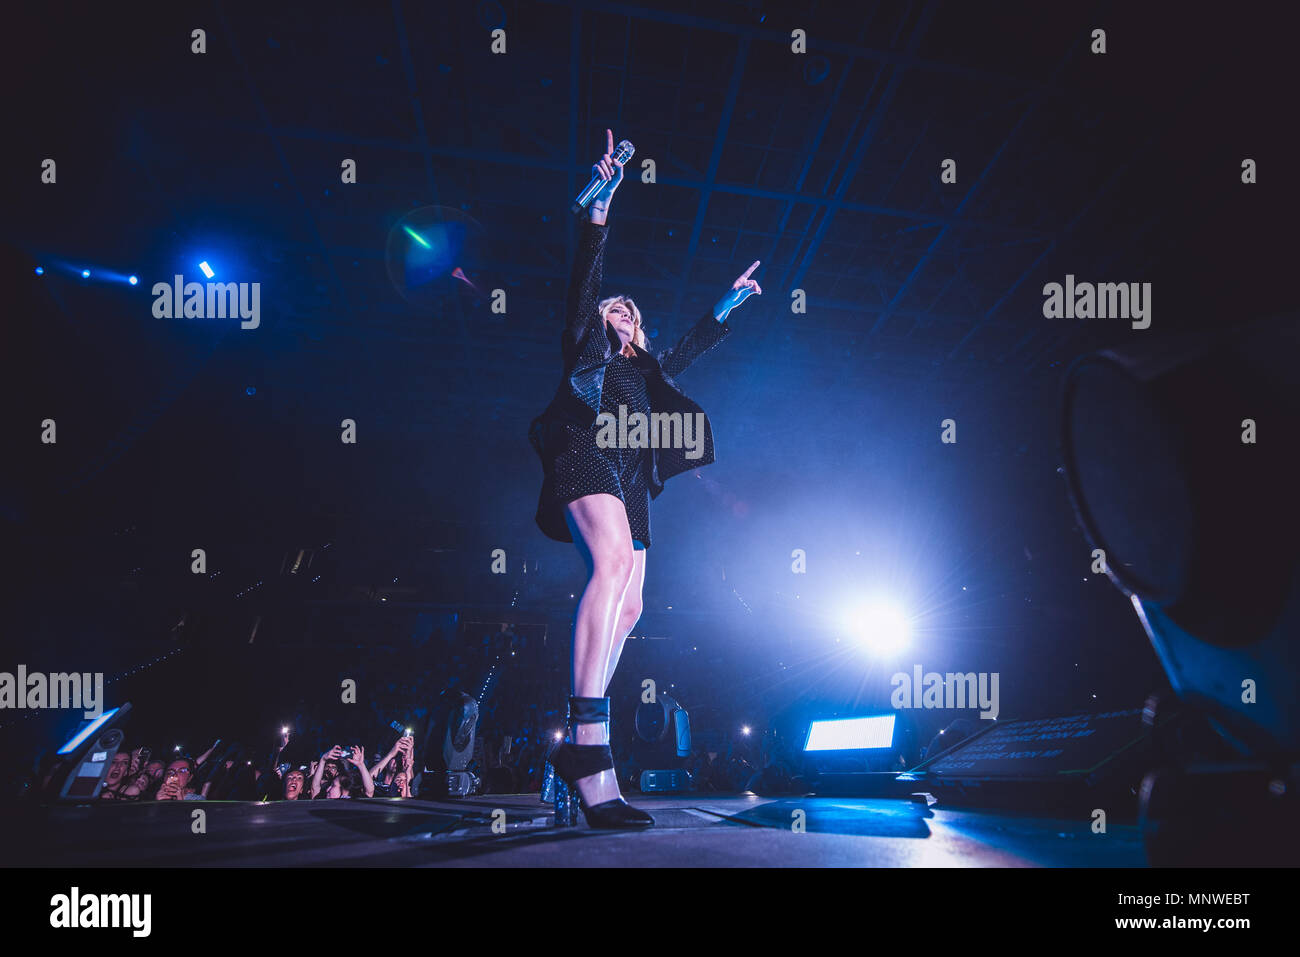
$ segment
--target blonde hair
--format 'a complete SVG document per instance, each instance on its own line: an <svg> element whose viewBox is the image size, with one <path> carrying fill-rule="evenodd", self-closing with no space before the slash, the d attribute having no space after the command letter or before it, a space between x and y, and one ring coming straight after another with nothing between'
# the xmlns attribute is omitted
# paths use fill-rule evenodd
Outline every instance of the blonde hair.
<svg viewBox="0 0 1300 957"><path fill-rule="evenodd" d="M629 311L633 319L634 327L632 341L621 350L624 355L631 359L635 354L631 347L633 343L643 350L647 350L647 341L642 326L642 317L638 307L630 297L624 296L614 296L601 300L598 304L598 312L602 320L605 321L607 309L617 303L622 303Z"/></svg>

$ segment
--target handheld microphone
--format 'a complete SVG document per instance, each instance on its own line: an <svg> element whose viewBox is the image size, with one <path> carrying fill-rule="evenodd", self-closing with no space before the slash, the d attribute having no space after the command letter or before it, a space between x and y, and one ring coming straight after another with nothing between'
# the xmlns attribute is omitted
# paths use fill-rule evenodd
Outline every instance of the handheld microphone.
<svg viewBox="0 0 1300 957"><path fill-rule="evenodd" d="M571 212L576 215L581 214L589 205L596 194L607 181L595 174L585 189L580 193L571 206ZM631 142L625 139L618 143L612 156L613 160L625 165L634 156L635 148Z"/></svg>

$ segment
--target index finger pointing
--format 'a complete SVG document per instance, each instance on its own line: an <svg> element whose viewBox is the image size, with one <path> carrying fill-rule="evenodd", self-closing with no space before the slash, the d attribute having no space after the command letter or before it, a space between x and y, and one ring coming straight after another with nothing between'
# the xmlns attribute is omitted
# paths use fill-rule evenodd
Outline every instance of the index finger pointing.
<svg viewBox="0 0 1300 957"><path fill-rule="evenodd" d="M612 154L614 150L614 143L612 134L612 130L607 128L607 153Z"/></svg>
<svg viewBox="0 0 1300 957"><path fill-rule="evenodd" d="M760 264L760 261L756 261L740 276L740 280L744 282Z"/></svg>

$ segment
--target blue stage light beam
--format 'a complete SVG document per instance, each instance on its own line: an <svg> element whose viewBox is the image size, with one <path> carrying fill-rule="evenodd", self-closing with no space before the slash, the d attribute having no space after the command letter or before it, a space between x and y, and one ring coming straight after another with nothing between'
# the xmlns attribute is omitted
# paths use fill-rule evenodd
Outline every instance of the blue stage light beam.
<svg viewBox="0 0 1300 957"><path fill-rule="evenodd" d="M48 266L44 265L37 266L34 271L37 276L43 276L49 271L53 273L63 273L77 276L84 280L92 278L98 282L119 282L132 285L138 285L138 276L125 274L108 267L99 265L87 267L62 260L47 260Z"/></svg>

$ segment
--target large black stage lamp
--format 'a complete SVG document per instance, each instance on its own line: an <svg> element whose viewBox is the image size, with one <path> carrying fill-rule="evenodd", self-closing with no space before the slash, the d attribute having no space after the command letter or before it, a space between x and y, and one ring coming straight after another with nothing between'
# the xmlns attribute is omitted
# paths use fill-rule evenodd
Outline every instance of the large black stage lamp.
<svg viewBox="0 0 1300 957"><path fill-rule="evenodd" d="M634 761L644 769L640 776L639 785L642 792L676 792L689 790L690 778L682 764L691 753L691 736L688 712L671 696L660 693L654 702L643 702L638 705L634 718L635 734L633 748Z"/></svg>
<svg viewBox="0 0 1300 957"><path fill-rule="evenodd" d="M430 714L426 730L420 796L427 798L466 796L478 792L482 786L478 777L466 769L473 758L479 711L478 701L470 695L457 690L448 689L443 692Z"/></svg>
<svg viewBox="0 0 1300 957"><path fill-rule="evenodd" d="M1078 359L1066 374L1062 425L1064 468L1076 514L1093 548L1103 550L1107 575L1128 595L1179 697L1202 712L1247 756L1266 756L1300 752L1300 400L1300 318L1289 316L1261 321L1227 331L1100 352Z"/></svg>

